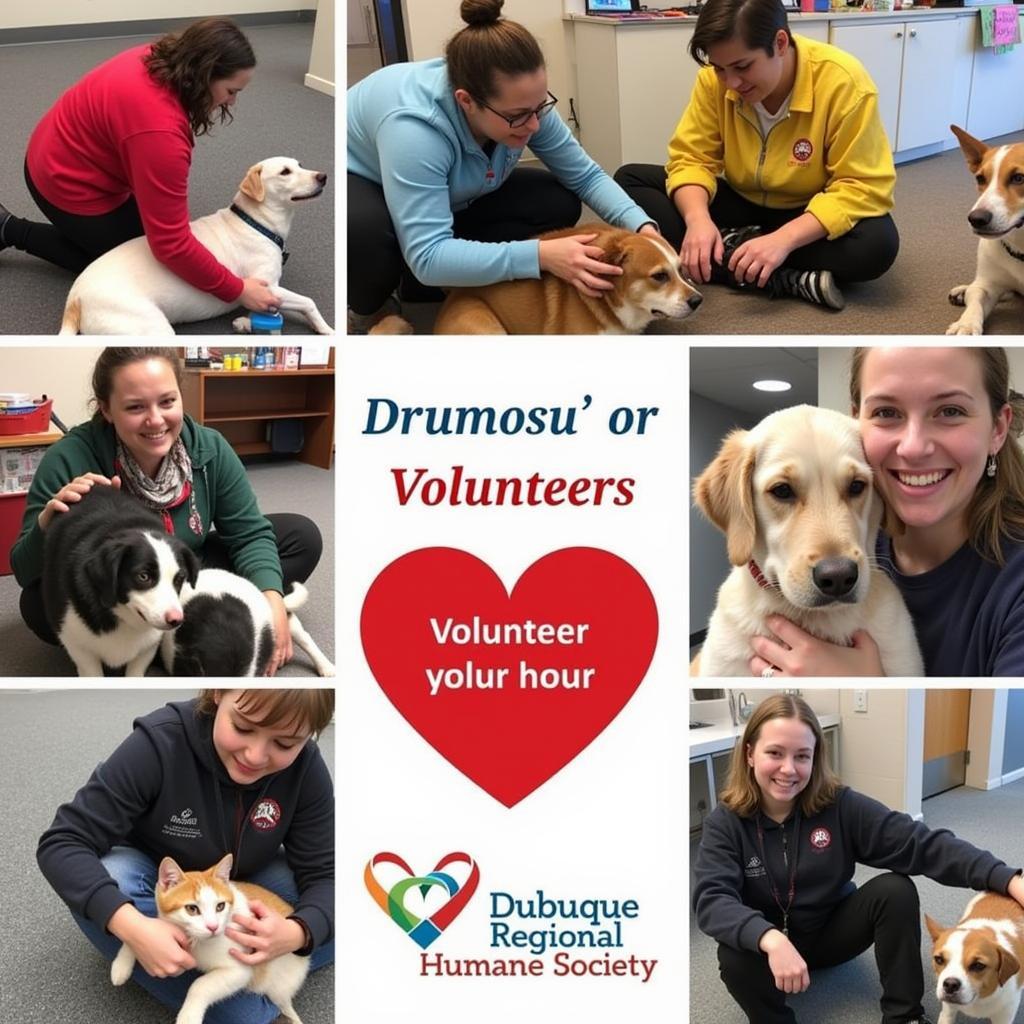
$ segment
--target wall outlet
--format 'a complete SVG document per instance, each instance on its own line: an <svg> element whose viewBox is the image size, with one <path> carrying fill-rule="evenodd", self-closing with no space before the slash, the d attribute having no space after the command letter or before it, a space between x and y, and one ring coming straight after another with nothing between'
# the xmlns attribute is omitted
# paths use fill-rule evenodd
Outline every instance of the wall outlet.
<svg viewBox="0 0 1024 1024"><path fill-rule="evenodd" d="M853 689L853 709L855 713L866 713L868 709L868 704L867 691L863 689Z"/></svg>

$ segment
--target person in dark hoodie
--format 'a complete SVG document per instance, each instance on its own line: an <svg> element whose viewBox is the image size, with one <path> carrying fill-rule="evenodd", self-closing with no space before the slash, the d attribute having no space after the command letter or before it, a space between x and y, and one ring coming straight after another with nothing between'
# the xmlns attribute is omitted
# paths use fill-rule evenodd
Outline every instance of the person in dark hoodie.
<svg viewBox="0 0 1024 1024"><path fill-rule="evenodd" d="M319 562L323 540L314 521L295 513L261 514L243 464L222 433L199 424L183 412L181 363L174 348L105 347L95 365L92 379L94 416L46 450L28 492L21 531L10 553L11 566L22 591L19 610L28 627L45 642L57 645L57 637L44 612L41 583L45 531L55 516L65 512L94 486L117 486L163 517L166 528L196 552L205 568L229 569L256 585L270 604L276 645L267 675L272 675L293 656L292 644L283 595L293 582L305 582Z"/></svg>
<svg viewBox="0 0 1024 1024"><path fill-rule="evenodd" d="M329 773L314 739L334 715L334 690L202 690L198 699L172 703L134 721L134 731L95 771L70 802L59 807L53 823L40 839L36 858L45 877L68 906L85 936L110 961L125 941L134 950L138 962L132 978L167 1007L179 1009L197 973L185 934L175 925L157 918L153 893L160 859L170 855L185 871L207 869L229 852L233 855L231 878L256 883L278 894L295 909L287 918L256 902L250 916L236 917L226 934L253 951L237 957L251 966L288 952L311 958L311 971L334 961L334 797ZM245 991L209 1008L203 1024L267 1024L277 1019L278 1009L264 997Z"/></svg>
<svg viewBox="0 0 1024 1024"><path fill-rule="evenodd" d="M921 1002L924 990L918 893L908 875L922 874L942 884L1005 893L1024 905L1024 882L1021 873L944 829L933 829L839 783L827 764L819 721L807 703L797 696L779 694L764 698L754 710L733 753L728 783L715 810L705 819L695 869L693 900L699 928L717 942L721 979L752 1024L792 1024L797 1020L785 997L810 987L810 969L844 963L874 945L882 989L883 1024L929 1024ZM851 880L857 863L888 870L857 888Z"/></svg>

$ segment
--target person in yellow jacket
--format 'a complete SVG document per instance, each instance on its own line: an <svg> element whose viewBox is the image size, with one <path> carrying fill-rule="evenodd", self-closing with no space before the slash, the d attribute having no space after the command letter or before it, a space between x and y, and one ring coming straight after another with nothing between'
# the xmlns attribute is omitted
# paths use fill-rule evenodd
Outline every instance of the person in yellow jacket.
<svg viewBox="0 0 1024 1024"><path fill-rule="evenodd" d="M891 216L896 171L878 111L877 88L859 61L836 47L791 33L781 0L708 0L697 20L689 52L703 66L669 148L667 166L632 164L620 168L614 178L658 224L663 235L678 248L692 279L756 286L772 296L791 295L838 310L845 305L839 283L877 279L893 264L900 240Z"/></svg>

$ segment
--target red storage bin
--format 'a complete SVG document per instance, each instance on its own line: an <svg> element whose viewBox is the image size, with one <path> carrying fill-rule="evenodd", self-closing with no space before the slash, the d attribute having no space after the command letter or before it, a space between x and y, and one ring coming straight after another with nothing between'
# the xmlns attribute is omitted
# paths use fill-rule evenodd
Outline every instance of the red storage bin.
<svg viewBox="0 0 1024 1024"><path fill-rule="evenodd" d="M0 435L14 435L38 433L46 432L49 428L52 408L52 399L48 399L35 407L35 411L17 414L0 414Z"/></svg>
<svg viewBox="0 0 1024 1024"><path fill-rule="evenodd" d="M26 505L27 495L24 491L14 493L0 493L0 575L10 575L12 571L9 559L10 551L20 531Z"/></svg>

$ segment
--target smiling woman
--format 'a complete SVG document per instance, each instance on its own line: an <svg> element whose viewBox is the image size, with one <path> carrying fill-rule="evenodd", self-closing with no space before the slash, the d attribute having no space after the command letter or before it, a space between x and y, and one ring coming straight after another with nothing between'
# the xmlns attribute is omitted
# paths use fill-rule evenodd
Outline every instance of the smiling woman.
<svg viewBox="0 0 1024 1024"><path fill-rule="evenodd" d="M620 268L604 261L591 233L537 241L539 233L576 225L583 201L611 225L657 234L656 224L589 158L555 110L557 100L548 90L547 73L539 43L524 26L500 17L503 0L463 0L460 13L467 25L448 42L444 58L383 67L348 91L348 288L351 332L364 332L395 307L395 290L408 300L441 300L439 287L483 285L538 276L546 270L593 297L612 287L606 276L621 274ZM518 167L527 144L545 168Z"/></svg>

